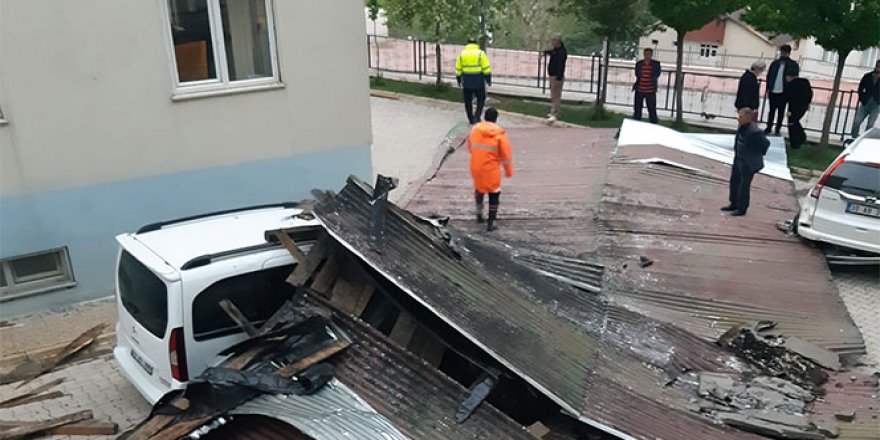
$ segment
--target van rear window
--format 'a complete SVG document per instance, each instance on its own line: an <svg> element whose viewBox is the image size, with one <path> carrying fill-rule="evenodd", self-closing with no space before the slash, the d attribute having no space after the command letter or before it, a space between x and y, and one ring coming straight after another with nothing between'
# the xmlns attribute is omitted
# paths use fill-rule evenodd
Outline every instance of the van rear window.
<svg viewBox="0 0 880 440"><path fill-rule="evenodd" d="M292 295L295 289L285 281L294 269L296 265L286 265L239 275L218 281L199 293L192 303L192 316L194 339L199 341L237 333L242 331L219 305L220 300L227 299L237 306L250 322L256 325L263 323Z"/></svg>
<svg viewBox="0 0 880 440"><path fill-rule="evenodd" d="M127 251L123 251L120 260L118 271L118 286L121 302L128 313L139 323L152 334L160 338L164 338L168 319L168 309L167 286L158 277Z"/></svg>
<svg viewBox="0 0 880 440"><path fill-rule="evenodd" d="M880 197L880 168L876 165L872 165L855 162L843 162L829 177L825 185L855 195L873 197Z"/></svg>

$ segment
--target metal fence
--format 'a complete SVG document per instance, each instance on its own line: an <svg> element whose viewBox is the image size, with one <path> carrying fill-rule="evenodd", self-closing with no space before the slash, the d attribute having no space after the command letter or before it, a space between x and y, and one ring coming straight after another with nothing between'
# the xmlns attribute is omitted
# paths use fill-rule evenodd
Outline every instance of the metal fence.
<svg viewBox="0 0 880 440"><path fill-rule="evenodd" d="M563 90L568 94L579 94L589 101L599 95L602 70L608 69L606 101L609 105L631 106L633 102L634 61L613 60L605 67L600 57L569 55L566 67L566 76ZM739 75L730 73L709 73L688 69L683 72L683 113L710 121L714 119L735 119L734 104ZM412 75L421 79L435 77L437 69L436 44L420 40L411 40L367 35L369 68L380 71ZM548 58L543 52L488 48L487 53L491 61L493 84L524 88L549 93L549 84L546 72ZM831 134L843 140L848 133L858 102L856 91L852 88L840 91L833 109L834 114ZM802 122L806 131L820 133L832 88L813 85L814 98L810 111ZM658 86L657 99L658 113L666 112L673 117L676 111L674 96L675 70L663 69ZM455 60L463 45L440 44L440 75L445 80L453 80ZM766 119L767 108L766 98L760 114L761 122Z"/></svg>

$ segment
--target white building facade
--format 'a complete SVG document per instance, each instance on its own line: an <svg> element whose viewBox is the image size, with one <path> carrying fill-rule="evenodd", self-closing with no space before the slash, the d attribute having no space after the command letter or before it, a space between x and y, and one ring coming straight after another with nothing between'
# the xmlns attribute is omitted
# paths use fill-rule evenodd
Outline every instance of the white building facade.
<svg viewBox="0 0 880 440"><path fill-rule="evenodd" d="M312 188L338 189L350 174L371 178L371 128L362 3L352 0L325 2L292 2L277 0L99 0L68 2L49 0L3 0L0 4L0 230L0 302L0 315L9 316L112 294L116 248L113 236L151 222L243 206L304 199Z"/></svg>

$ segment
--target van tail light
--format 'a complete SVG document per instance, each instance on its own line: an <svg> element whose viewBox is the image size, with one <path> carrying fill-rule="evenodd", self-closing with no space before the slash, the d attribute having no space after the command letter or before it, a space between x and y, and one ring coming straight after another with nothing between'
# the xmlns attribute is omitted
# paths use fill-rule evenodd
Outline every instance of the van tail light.
<svg viewBox="0 0 880 440"><path fill-rule="evenodd" d="M188 381L188 374L186 358L186 353L184 339L183 328L179 327L172 330L169 342L169 354L171 373L173 378L180 382L184 382Z"/></svg>
<svg viewBox="0 0 880 440"><path fill-rule="evenodd" d="M824 172L815 186L810 193L810 196L813 198L818 199L821 191L824 187L827 181L830 176L843 162L847 155L845 154L837 158L828 169Z"/></svg>

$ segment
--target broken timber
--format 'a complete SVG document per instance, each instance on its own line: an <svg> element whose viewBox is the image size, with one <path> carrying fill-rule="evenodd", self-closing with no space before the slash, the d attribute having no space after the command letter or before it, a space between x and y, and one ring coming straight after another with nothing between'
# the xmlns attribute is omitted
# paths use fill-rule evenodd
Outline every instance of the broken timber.
<svg viewBox="0 0 880 440"><path fill-rule="evenodd" d="M102 323L84 332L79 336L64 347L55 354L46 366L45 366L36 373L31 375L24 380L17 388L19 388L29 383L34 379L54 369L70 357L94 342L107 326L107 323Z"/></svg>
<svg viewBox="0 0 880 440"><path fill-rule="evenodd" d="M6 440L20 438L37 434L43 433L54 428L73 423L91 419L93 418L93 414L91 410L85 410L50 419L32 422L20 422L18 426L4 427L0 432L0 440Z"/></svg>

